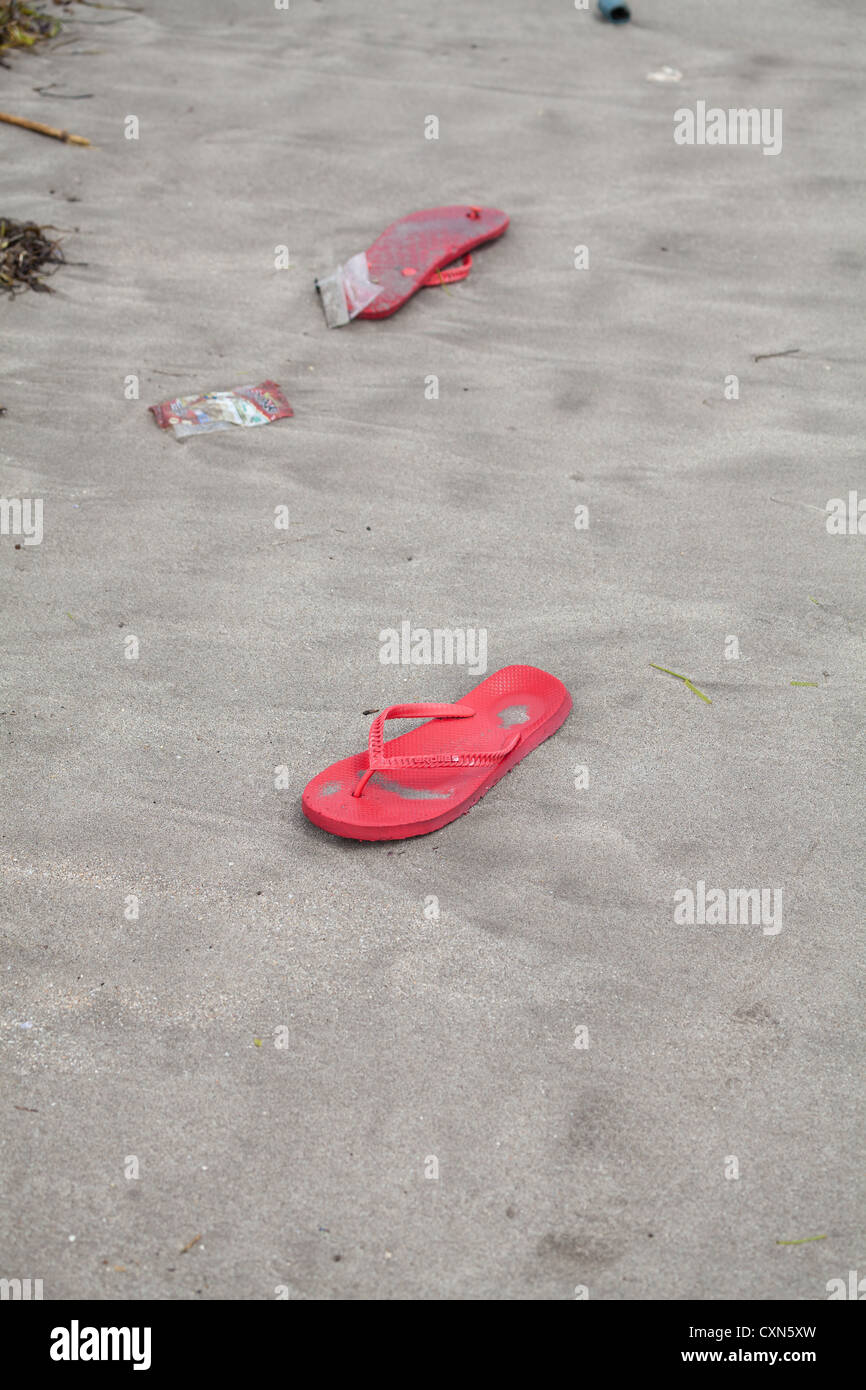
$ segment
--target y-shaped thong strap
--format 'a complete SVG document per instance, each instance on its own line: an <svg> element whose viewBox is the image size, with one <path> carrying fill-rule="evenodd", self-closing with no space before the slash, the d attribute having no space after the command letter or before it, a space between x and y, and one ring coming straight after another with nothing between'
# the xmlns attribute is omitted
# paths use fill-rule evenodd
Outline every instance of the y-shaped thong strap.
<svg viewBox="0 0 866 1390"><path fill-rule="evenodd" d="M469 274L472 264L471 254L467 253L463 258L444 268L432 271L422 283L423 287L435 287L441 285L445 285L465 279ZM403 275L407 277L413 277L419 273L415 266L407 266L402 268Z"/></svg>
<svg viewBox="0 0 866 1390"><path fill-rule="evenodd" d="M500 749L482 752L438 753L387 756L384 751L383 729L386 719L411 718L458 718L471 717L476 712L468 705L429 703L393 705L379 713L370 728L368 767L351 795L358 798L374 772L392 769L418 769L460 766L491 766L502 760L521 741L519 731Z"/></svg>
<svg viewBox="0 0 866 1390"><path fill-rule="evenodd" d="M463 258L442 269L431 272L423 283L425 287L434 287L440 285L445 285L465 279L469 274L472 264L471 254L467 253ZM404 269L404 274L408 273Z"/></svg>

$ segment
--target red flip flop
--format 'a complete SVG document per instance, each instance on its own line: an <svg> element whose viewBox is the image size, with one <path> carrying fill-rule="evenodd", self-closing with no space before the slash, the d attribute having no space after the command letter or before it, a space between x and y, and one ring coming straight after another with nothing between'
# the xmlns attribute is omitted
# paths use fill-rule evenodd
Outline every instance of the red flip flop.
<svg viewBox="0 0 866 1390"><path fill-rule="evenodd" d="M441 828L468 811L497 781L565 722L573 702L565 686L553 676L532 666L514 665L489 676L459 704L398 704L381 711L371 725L368 751L337 761L311 780L302 794L303 812L313 824L337 836L368 841L398 839L425 834ZM387 719L428 718L428 722L385 743L382 730Z"/></svg>
<svg viewBox="0 0 866 1390"><path fill-rule="evenodd" d="M509 223L508 215L496 209L466 205L455 205L416 212L390 225L367 251L356 254L330 275L316 281L328 327L342 326L355 317L377 319L391 316L420 288L464 278L471 263L470 253L475 247L504 233ZM457 268L451 265L462 258L465 262Z"/></svg>

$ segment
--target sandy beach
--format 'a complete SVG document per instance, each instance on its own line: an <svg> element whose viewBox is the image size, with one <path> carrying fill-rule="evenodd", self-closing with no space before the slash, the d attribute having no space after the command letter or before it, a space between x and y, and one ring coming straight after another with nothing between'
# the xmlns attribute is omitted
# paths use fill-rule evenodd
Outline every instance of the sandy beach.
<svg viewBox="0 0 866 1390"><path fill-rule="evenodd" d="M828 531L827 501L866 495L863 446L862 30L854 3L636 0L631 24L613 27L567 3L293 0L288 11L230 0L142 0L138 12L73 6L58 39L8 58L0 107L89 137L83 149L0 124L0 214L61 227L67 263L49 281L56 293L1 299L0 494L44 501L42 542L2 534L0 1027L3 1073L1 1276L43 1278L45 1299L557 1300L826 1299L826 1282L862 1265L864 535ZM401 701L459 701L478 681L463 665L383 665L379 633L402 625L486 632L488 671L523 662L554 673L573 694L571 718L464 817L431 836L374 845L338 840L305 821L299 797L313 774L366 746L370 713ZM393 318L327 330L313 282L414 209L466 201L508 211L508 233L478 251L465 282L420 292ZM180 441L155 427L149 404L271 378L285 389L294 418ZM781 148L675 143L675 111L697 105L783 112ZM696 898L713 890L775 894L772 921L700 922ZM682 889L694 893L695 921L676 920Z"/></svg>

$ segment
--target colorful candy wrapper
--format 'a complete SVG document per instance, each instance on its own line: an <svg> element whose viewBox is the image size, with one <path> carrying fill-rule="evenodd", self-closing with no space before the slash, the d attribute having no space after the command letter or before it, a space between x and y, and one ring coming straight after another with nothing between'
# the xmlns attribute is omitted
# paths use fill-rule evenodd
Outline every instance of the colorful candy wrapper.
<svg viewBox="0 0 866 1390"><path fill-rule="evenodd" d="M241 386L232 390L177 398L149 407L159 427L164 429L173 428L176 439L182 439L188 435L226 429L233 425L256 426L293 415L293 411L277 382L267 380L256 386Z"/></svg>

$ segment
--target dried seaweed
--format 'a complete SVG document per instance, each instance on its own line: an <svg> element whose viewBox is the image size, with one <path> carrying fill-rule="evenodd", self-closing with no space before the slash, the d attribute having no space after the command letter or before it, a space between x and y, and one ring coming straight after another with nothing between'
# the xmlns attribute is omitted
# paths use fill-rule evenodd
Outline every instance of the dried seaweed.
<svg viewBox="0 0 866 1390"><path fill-rule="evenodd" d="M23 47L31 47L37 43L53 37L60 31L62 21L29 4L23 3L19 0L5 0L0 6L0 55L14 48Z"/></svg>
<svg viewBox="0 0 866 1390"><path fill-rule="evenodd" d="M58 242L45 234L56 229L49 227L41 227L32 222L19 222L9 218L0 217L0 289L12 295L28 288L41 292L51 292L51 288L39 275L47 268L63 263L65 258Z"/></svg>

